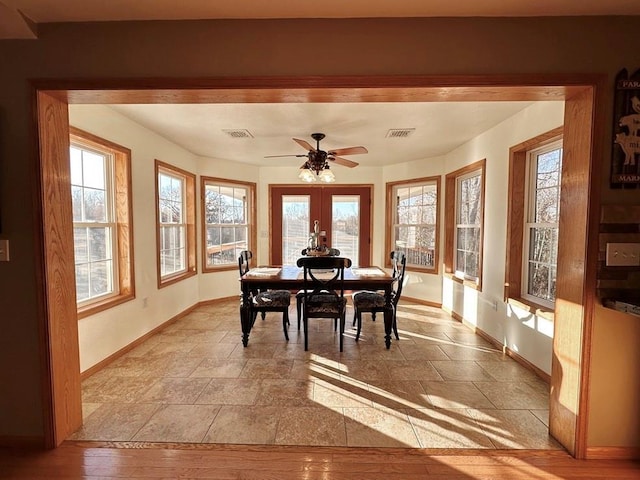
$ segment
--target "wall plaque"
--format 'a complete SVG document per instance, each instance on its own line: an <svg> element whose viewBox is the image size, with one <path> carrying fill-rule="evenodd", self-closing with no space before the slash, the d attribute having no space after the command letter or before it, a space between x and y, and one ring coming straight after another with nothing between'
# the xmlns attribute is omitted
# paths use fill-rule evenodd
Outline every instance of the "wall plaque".
<svg viewBox="0 0 640 480"><path fill-rule="evenodd" d="M614 116L611 171L611 187L629 189L640 188L640 70L636 71L633 75L629 75L625 68L616 75L614 102Z"/></svg>

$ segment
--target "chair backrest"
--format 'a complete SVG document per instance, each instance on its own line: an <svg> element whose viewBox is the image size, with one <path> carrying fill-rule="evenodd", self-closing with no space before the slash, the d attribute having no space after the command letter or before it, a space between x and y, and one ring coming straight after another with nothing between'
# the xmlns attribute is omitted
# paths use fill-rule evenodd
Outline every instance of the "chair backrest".
<svg viewBox="0 0 640 480"><path fill-rule="evenodd" d="M314 295L325 295L329 292L335 292L336 296L344 297L344 269L351 267L351 259L343 257L327 256L307 257L302 257L297 260L297 266L303 268L304 289L305 297L310 297Z"/></svg>
<svg viewBox="0 0 640 480"><path fill-rule="evenodd" d="M239 271L241 277L250 270L250 261L252 258L252 252L247 250L242 250L238 259Z"/></svg>
<svg viewBox="0 0 640 480"><path fill-rule="evenodd" d="M406 266L406 255L400 251L392 251L390 255L393 271L392 275L394 279L392 294L392 302L394 306L396 306L400 298L403 286Z"/></svg>

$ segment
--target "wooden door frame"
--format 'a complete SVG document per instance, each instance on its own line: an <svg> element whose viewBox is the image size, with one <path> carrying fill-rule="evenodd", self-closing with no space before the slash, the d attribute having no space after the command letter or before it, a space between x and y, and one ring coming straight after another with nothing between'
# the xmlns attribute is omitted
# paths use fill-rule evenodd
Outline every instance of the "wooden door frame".
<svg viewBox="0 0 640 480"><path fill-rule="evenodd" d="M563 174L563 193L569 201L563 202L560 224L571 222L576 235L571 235L572 248L562 252L559 263L569 266L571 272L558 279L559 311L556 315L556 333L554 339L550 410L550 431L575 458L586 458L590 345L596 286L598 215L600 196L599 161L603 148L605 75L561 74L538 74L534 75L474 76L346 76L324 77L231 77L204 79L45 80L32 82L34 113L34 165L38 179L36 220L41 229L35 233L39 280L36 294L39 301L45 446L54 449L81 424L78 330L73 298L63 293L74 289L73 248L64 248L70 231L58 201L65 198L64 190L68 188L65 167L65 140L60 138L68 128L68 104L153 103L191 103L368 102L565 100L565 154L568 158Z"/></svg>
<svg viewBox="0 0 640 480"><path fill-rule="evenodd" d="M293 195L298 195L292 191L298 191L302 194L309 194L313 200L315 193L320 194L324 191L328 191L333 195L335 191L343 190L352 193L355 191L366 191L368 195L369 205L361 206L360 211L368 212L366 216L362 215L363 221L361 229L367 227L370 234L366 244L362 243L359 250L359 258L368 260L361 266L369 266L372 258L372 244L371 240L373 221L372 208L374 189L373 184L344 184L312 185L302 186L298 184L294 185L284 184L273 184L269 186L269 231L272 232L276 231L275 224L277 220L281 215L275 213L279 211L274 204L273 198L277 191L291 190ZM327 214L319 213L312 206L310 214L312 219L320 218L321 229L327 231L327 237L331 238L331 228L326 228L326 220ZM269 239L270 245L269 252L269 264L279 264L278 257L274 256L275 249L273 232Z"/></svg>

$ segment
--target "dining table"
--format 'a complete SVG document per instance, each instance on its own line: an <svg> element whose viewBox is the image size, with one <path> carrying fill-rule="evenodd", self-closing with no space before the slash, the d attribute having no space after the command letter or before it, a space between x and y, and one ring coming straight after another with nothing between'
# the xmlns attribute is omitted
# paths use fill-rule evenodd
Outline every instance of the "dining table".
<svg viewBox="0 0 640 480"><path fill-rule="evenodd" d="M304 288L303 269L294 265L285 265L283 266L266 266L253 268L240 277L242 296L240 308L240 316L242 332L242 342L244 347L248 347L249 337L253 324L253 316L251 312L252 292L263 290L288 290L292 292L296 292ZM354 291L367 290L384 292L385 299L384 316L385 342L386 348L390 349L393 317L393 306L391 300L392 288L394 280L393 276L382 268L375 266L353 267L344 270L344 287L346 291Z"/></svg>

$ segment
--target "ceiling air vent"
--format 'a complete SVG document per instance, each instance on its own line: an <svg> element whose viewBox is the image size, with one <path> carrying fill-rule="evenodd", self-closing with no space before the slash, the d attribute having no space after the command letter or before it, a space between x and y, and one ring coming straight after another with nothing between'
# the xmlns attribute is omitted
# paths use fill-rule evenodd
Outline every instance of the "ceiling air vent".
<svg viewBox="0 0 640 480"><path fill-rule="evenodd" d="M244 129L223 129L222 131L229 136L233 138L253 138L253 136L248 130Z"/></svg>
<svg viewBox="0 0 640 480"><path fill-rule="evenodd" d="M415 128L404 128L402 129L391 129L387 132L386 137L387 138L405 138L410 136L415 130Z"/></svg>

